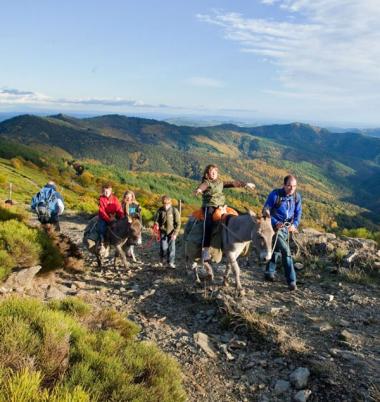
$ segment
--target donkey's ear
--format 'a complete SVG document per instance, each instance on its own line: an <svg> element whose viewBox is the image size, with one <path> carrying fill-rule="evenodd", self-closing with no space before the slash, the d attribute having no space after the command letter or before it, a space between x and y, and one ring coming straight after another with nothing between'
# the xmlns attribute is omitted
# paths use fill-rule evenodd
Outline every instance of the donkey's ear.
<svg viewBox="0 0 380 402"><path fill-rule="evenodd" d="M265 208L264 208L262 212L262 216L265 218L270 218L270 213L269 209Z"/></svg>
<svg viewBox="0 0 380 402"><path fill-rule="evenodd" d="M256 215L253 211L248 208L246 208L247 211L250 216L255 217L256 217Z"/></svg>

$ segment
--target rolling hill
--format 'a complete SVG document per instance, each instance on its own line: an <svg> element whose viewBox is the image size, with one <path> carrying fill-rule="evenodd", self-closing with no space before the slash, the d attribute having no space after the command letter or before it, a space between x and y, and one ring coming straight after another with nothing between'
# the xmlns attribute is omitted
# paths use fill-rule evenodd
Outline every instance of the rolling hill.
<svg viewBox="0 0 380 402"><path fill-rule="evenodd" d="M156 120L113 115L100 116L80 119L60 114L47 117L28 115L17 116L0 123L0 138L9 143L23 144L43 154L50 148L63 159L74 158L84 161L89 172L97 176L101 169L111 171L117 181L122 178L128 183L129 178L134 180L137 187L139 179L143 184L146 177L155 177L158 182L163 174L178 178L178 182L186 182L190 193L195 184L192 180L199 180L203 169L209 163L219 164L223 177L255 181L258 189L258 196L254 197L235 191L229 193L231 197L256 206L262 205L269 190L281 185L282 177L292 171L299 179L300 188L305 200L305 218L322 226L354 227L358 225L376 229L380 223L380 140L357 133L332 133L327 130L300 123L249 128L228 124L209 127L197 127L179 126Z"/></svg>

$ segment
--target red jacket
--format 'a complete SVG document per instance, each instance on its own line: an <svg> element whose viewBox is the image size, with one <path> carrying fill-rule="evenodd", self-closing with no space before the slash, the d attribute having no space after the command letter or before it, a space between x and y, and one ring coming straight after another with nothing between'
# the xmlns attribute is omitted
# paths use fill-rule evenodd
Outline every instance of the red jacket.
<svg viewBox="0 0 380 402"><path fill-rule="evenodd" d="M111 194L112 195L108 198L103 195L100 196L99 201L99 214L98 214L101 219L109 223L111 221L110 216L110 215L114 215L116 214L118 218L120 218L124 217L124 214L120 203L118 199L115 195Z"/></svg>

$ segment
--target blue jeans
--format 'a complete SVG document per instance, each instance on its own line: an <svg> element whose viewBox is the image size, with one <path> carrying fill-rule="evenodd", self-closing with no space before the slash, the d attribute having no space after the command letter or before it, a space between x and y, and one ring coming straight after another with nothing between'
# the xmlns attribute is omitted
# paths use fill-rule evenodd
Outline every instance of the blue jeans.
<svg viewBox="0 0 380 402"><path fill-rule="evenodd" d="M166 235L161 233L160 244L160 257L163 261L166 255L167 262L170 264L174 264L175 262L175 240L171 239L171 235Z"/></svg>
<svg viewBox="0 0 380 402"><path fill-rule="evenodd" d="M99 217L98 222L98 232L100 236L101 241L104 241L108 225L108 223L104 220Z"/></svg>
<svg viewBox="0 0 380 402"><path fill-rule="evenodd" d="M285 275L288 285L292 282L296 282L296 273L294 268L293 261L290 250L288 244L288 240L289 234L287 229L280 229L278 232L278 236L277 241L274 252L270 261L267 265L266 270L266 274L274 275L276 271L276 264L279 257L281 256L282 260L282 266L284 267Z"/></svg>

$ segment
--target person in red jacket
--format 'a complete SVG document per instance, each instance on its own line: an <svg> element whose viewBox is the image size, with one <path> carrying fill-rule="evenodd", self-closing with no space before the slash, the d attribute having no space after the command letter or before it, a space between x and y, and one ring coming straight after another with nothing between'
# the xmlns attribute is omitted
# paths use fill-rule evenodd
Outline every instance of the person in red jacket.
<svg viewBox="0 0 380 402"><path fill-rule="evenodd" d="M102 193L99 199L98 225L98 229L100 238L101 245L103 245L106 232L108 225L116 220L116 218L120 219L124 217L123 209L118 199L112 192L112 185L109 183L105 183L102 188Z"/></svg>

